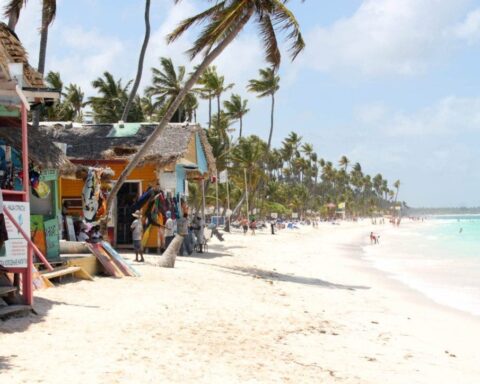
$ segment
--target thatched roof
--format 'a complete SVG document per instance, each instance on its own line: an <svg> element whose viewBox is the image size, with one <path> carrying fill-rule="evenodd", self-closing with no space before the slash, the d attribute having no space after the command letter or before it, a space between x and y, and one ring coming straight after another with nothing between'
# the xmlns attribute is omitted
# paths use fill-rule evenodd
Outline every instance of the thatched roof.
<svg viewBox="0 0 480 384"><path fill-rule="evenodd" d="M44 169L48 168L59 170L59 173L65 176L74 176L76 168L46 134L29 126L28 129L28 137L29 159L38 166ZM18 118L4 117L0 117L0 140L2 140L7 144L20 151L22 147L21 122Z"/></svg>
<svg viewBox="0 0 480 384"><path fill-rule="evenodd" d="M156 124L138 124L140 127L130 132L126 128L126 133L122 133L122 128L112 124L84 125L55 123L51 124L41 123L41 129L50 136L53 141L67 143L67 156L72 159L83 160L130 159L151 134L155 128ZM154 163L161 166L173 163L185 156L188 150L188 145L194 134L198 132L207 161L210 174L215 172L215 160L204 130L198 124L184 123L170 123L148 151L143 159L143 163ZM113 138L111 132L115 133Z"/></svg>
<svg viewBox="0 0 480 384"><path fill-rule="evenodd" d="M6 24L0 21L0 68L9 81L10 79L8 65L10 63L23 63L24 82L23 86L26 87L43 88L44 86L41 74L32 68L28 62L28 57L26 52L16 34L8 28Z"/></svg>

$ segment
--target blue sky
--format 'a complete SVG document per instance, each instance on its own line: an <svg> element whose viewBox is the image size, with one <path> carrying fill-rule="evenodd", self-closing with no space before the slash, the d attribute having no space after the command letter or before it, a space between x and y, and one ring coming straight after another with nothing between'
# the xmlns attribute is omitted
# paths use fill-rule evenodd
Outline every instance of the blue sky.
<svg viewBox="0 0 480 384"><path fill-rule="evenodd" d="M282 82L278 95L274 145L280 145L283 138L292 130L313 144L319 156L336 163L343 154L362 165L363 169L373 175L379 172L392 182L401 179L400 198L413 206L480 206L479 150L480 136L480 79L478 75L480 54L480 0L368 0L306 1L292 0L289 4L300 22L307 44L305 52L292 64L285 55L280 73ZM126 80L134 77L138 54L143 35L143 0L58 0L58 12L50 34L47 56L47 69L59 71L66 83L79 83L88 95L92 94L91 81L106 70ZM216 63L228 81L237 83L234 91L248 97L251 110L244 122L245 131L267 138L269 123L269 101L258 99L244 90L248 80L257 76L258 69L265 66L260 45L254 28L248 27ZM194 37L193 33L173 45L167 46L163 37L179 20L201 10L208 2L197 0L184 0L175 7L172 0L152 0L152 34L144 75L144 85L150 78L150 67L156 65L160 56L171 56L176 63L191 66L184 54ZM27 8L21 17L17 31L29 52L32 65L37 63L41 0L29 0ZM207 119L207 105L201 104L200 119L203 124Z"/></svg>

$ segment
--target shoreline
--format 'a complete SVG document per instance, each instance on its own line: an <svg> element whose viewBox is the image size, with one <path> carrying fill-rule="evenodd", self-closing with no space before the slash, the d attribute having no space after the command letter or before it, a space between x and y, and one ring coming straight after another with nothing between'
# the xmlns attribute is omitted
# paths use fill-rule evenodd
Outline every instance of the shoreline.
<svg viewBox="0 0 480 384"><path fill-rule="evenodd" d="M453 305L444 303L437 300L431 295L416 287L412 284L407 283L408 277L402 275L398 272L393 271L374 265L379 260L375 260L367 254L365 247L369 246L368 242L361 239L356 239L359 248L360 256L364 263L368 265L369 272L378 274L385 279L385 284L390 286L393 290L403 290L412 296L411 298L423 305L434 305L440 310L455 314L461 315L470 320L475 321L480 321L480 316L465 309L460 308ZM382 231L378 231L379 226L369 226L373 230L377 230L383 237L387 236L397 230L397 229L387 224L382 228ZM411 229L419 226L426 227L438 226L439 224L430 222L426 223L406 222L407 229Z"/></svg>
<svg viewBox="0 0 480 384"><path fill-rule="evenodd" d="M321 225L318 229L304 228L297 232L284 230L274 237L267 232L244 236L238 233L227 235L224 243L212 240L209 254L178 258L175 269L162 269L149 264L134 264L143 276L139 278L95 278L94 282L79 281L36 293L36 309L40 315L0 323L0 378L11 383L31 383L33 378L50 384L61 383L68 375L72 384L87 382L104 383L229 383L262 382L379 384L384 383L447 383L477 384L480 374L476 358L479 341L478 319L469 319L457 311L451 312L386 276L361 258L362 237L368 236L370 226L366 223L345 223L339 226ZM157 258L146 254L147 261L152 264Z"/></svg>

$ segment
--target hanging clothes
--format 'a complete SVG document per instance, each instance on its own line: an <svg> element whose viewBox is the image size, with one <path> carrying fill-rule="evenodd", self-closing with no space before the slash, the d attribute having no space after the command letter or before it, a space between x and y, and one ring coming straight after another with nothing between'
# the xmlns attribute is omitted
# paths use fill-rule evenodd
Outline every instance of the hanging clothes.
<svg viewBox="0 0 480 384"><path fill-rule="evenodd" d="M96 215L99 208L100 190L100 184L99 175L94 169L90 167L88 173L82 192L82 205L83 213L84 217L87 222L91 222L95 220Z"/></svg>

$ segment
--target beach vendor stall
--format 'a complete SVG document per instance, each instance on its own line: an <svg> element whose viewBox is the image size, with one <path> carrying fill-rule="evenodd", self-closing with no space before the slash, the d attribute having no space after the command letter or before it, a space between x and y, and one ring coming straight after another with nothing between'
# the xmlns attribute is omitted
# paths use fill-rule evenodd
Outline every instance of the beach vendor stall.
<svg viewBox="0 0 480 384"><path fill-rule="evenodd" d="M137 209L141 209L145 216L144 247L159 250L165 247L164 230L167 209L171 211L174 217L181 215L182 205L188 194L188 180L199 182L215 172L215 163L212 152L204 131L198 124L178 124L170 123L144 157L142 162L129 176L118 193L109 217L108 234L110 242L117 247L132 248L133 241L130 226L133 219L132 215ZM109 168L113 171L112 184L122 172L130 159L152 133L156 125L151 123L82 124L41 122L41 130L54 141L64 143L67 149L66 154L73 163L79 166L97 168ZM94 221L99 220L98 204L85 196L97 196L92 175L90 179L67 180L61 177L60 184L61 203L70 214L76 214L87 222L94 217ZM92 217L89 217L89 210L85 211L86 205L91 204Z"/></svg>
<svg viewBox="0 0 480 384"><path fill-rule="evenodd" d="M51 246L52 254L58 239L57 200L55 186L57 175L73 173L75 168L62 152L40 131L27 124L27 112L46 103L50 104L59 97L58 91L45 88L41 76L28 63L26 53L16 35L4 24L0 22L0 184L1 190L0 209L0 298L4 304L0 309L0 317L14 313L23 308L13 305L22 302L29 307L33 302L33 265L34 257L48 269L53 269L47 259L48 252L47 233L51 233ZM31 239L32 234L35 240Z"/></svg>

